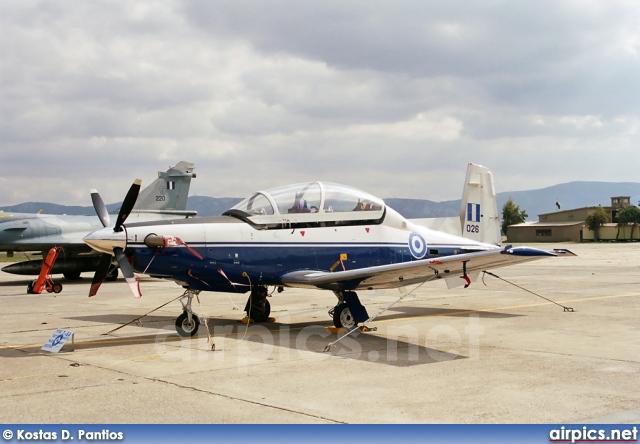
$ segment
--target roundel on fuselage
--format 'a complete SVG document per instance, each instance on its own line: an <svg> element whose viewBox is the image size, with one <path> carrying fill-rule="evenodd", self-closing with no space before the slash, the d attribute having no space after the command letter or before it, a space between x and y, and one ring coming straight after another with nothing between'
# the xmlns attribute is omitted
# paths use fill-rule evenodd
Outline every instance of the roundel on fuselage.
<svg viewBox="0 0 640 444"><path fill-rule="evenodd" d="M424 258L427 252L427 246L426 242L423 237L419 233L413 232L409 237L409 248L411 253L414 258L419 259Z"/></svg>

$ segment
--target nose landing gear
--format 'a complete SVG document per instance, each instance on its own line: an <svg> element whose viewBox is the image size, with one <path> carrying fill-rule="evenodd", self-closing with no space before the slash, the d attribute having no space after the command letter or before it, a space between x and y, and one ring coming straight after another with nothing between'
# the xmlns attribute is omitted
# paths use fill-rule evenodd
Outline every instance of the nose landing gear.
<svg viewBox="0 0 640 444"><path fill-rule="evenodd" d="M270 317L270 304L267 298L268 294L267 287L261 286L253 286L249 299L248 299L244 309L248 315L241 321L246 323L261 322L275 322L275 318ZM181 336L186 337L195 336L200 325L200 319L192 310L192 301L194 297L198 297L200 290L195 290L187 289L179 299L183 307L183 313L176 318L175 325L177 333Z"/></svg>
<svg viewBox="0 0 640 444"><path fill-rule="evenodd" d="M197 333L200 322L199 318L192 312L192 298L199 296L200 291L187 289L180 299L180 301L183 307L183 313L177 317L175 324L177 333L181 336L186 337L193 336Z"/></svg>

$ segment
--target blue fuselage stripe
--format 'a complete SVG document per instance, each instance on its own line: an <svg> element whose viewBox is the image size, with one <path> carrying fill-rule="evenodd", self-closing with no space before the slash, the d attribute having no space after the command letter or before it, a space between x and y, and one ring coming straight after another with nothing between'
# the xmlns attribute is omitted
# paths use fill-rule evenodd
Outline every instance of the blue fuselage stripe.
<svg viewBox="0 0 640 444"><path fill-rule="evenodd" d="M140 243L129 245L127 252L132 253L134 269L152 275L169 277L187 282L193 282L192 278L212 284L228 282L227 278L234 282L243 282L247 280L242 273L248 273L253 283L259 283L267 285L279 285L281 276L286 273L297 270L336 271L354 269L405 262L415 260L411 254L407 244L393 243L261 243L237 243L188 244L190 248L196 251L203 257L202 261L185 247L168 248L163 250L150 249ZM460 246L450 245L429 245L438 251L437 257L455 254L460 251ZM425 258L435 257L429 253Z"/></svg>

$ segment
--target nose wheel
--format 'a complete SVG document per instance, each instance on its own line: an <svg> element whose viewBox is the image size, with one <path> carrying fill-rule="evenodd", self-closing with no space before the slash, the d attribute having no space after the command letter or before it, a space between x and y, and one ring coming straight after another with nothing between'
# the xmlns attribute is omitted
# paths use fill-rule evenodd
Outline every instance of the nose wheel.
<svg viewBox="0 0 640 444"><path fill-rule="evenodd" d="M199 319L196 315L192 313L190 317L186 311L176 318L175 324L177 333L181 336L186 337L194 336L197 332L200 323Z"/></svg>

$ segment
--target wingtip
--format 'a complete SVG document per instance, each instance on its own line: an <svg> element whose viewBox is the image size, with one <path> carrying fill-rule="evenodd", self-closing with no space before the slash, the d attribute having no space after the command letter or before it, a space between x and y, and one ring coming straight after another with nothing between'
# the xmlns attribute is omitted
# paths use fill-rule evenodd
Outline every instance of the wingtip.
<svg viewBox="0 0 640 444"><path fill-rule="evenodd" d="M556 253L543 250L536 248L523 246L515 247L509 245L500 252L503 254L507 254L517 256L529 256L533 257L546 256L557 256Z"/></svg>
<svg viewBox="0 0 640 444"><path fill-rule="evenodd" d="M553 252L558 255L561 256L570 256L577 257L577 254L576 254L570 250L566 249L554 249Z"/></svg>

